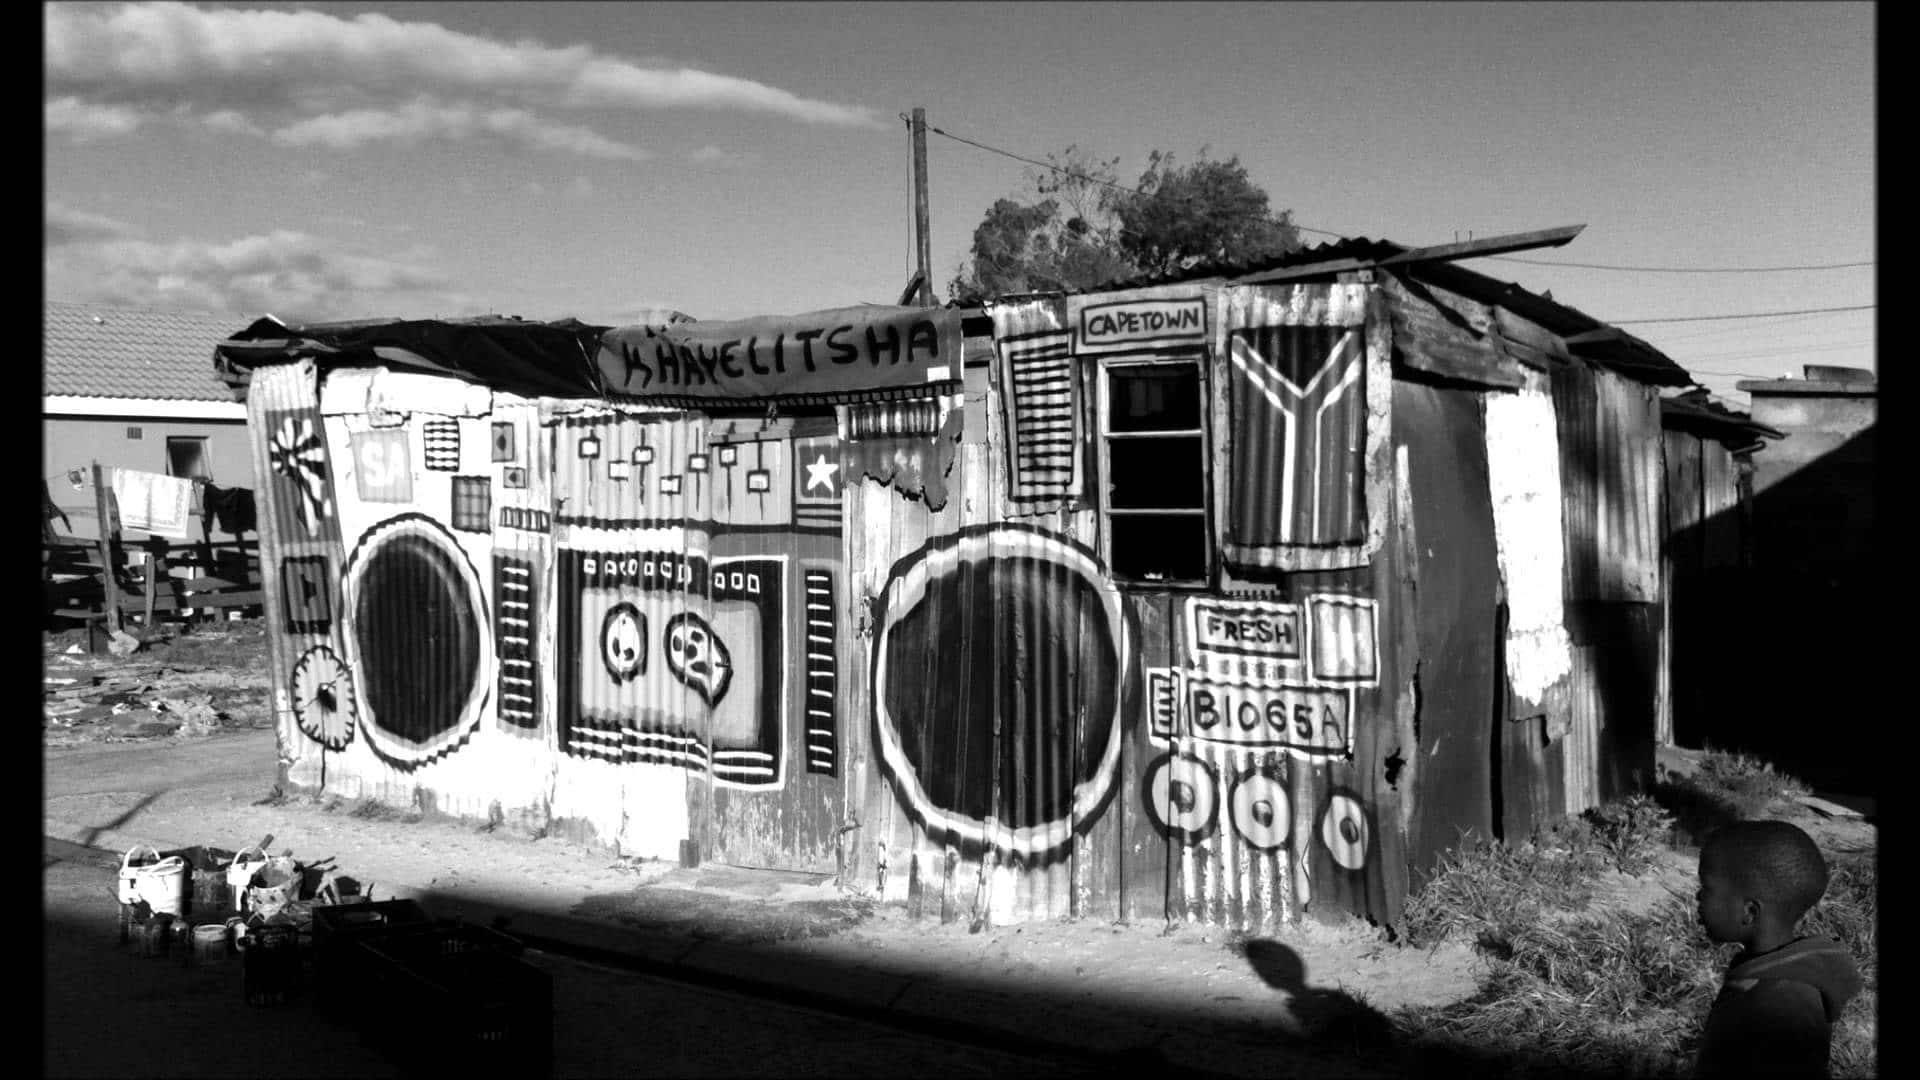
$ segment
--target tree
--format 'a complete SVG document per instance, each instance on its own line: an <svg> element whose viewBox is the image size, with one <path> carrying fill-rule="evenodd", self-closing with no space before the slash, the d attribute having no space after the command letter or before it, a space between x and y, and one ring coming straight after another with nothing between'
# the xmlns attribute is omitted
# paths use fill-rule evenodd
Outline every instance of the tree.
<svg viewBox="0 0 1920 1080"><path fill-rule="evenodd" d="M1154 151L1135 188L1117 182L1118 158L1099 160L1071 145L1062 154L1047 154L1049 168L1027 172L1030 197L998 199L976 228L968 257L948 287L951 296L973 300L1012 293L1085 289L1143 274L1161 274L1205 263L1256 261L1296 249L1300 244L1288 212L1271 213L1268 194L1252 182L1237 158L1209 161L1204 147L1197 162L1181 168L1170 153Z"/></svg>
<svg viewBox="0 0 1920 1080"><path fill-rule="evenodd" d="M1268 193L1252 182L1236 155L1224 161L1208 161L1204 147L1199 160L1183 168L1176 166L1173 154L1154 151L1134 193L1117 200L1119 248L1143 274L1157 275L1208 263L1240 264L1277 257L1300 247L1290 211L1270 212Z"/></svg>

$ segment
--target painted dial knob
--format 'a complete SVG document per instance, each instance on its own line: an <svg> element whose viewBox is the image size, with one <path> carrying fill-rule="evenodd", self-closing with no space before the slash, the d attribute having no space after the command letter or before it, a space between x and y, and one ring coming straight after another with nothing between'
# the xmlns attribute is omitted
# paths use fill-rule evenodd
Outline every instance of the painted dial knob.
<svg viewBox="0 0 1920 1080"><path fill-rule="evenodd" d="M342 749L352 740L355 720L354 693L349 670L327 645L310 648L296 663L292 681L292 705L297 724L304 733L331 749Z"/></svg>

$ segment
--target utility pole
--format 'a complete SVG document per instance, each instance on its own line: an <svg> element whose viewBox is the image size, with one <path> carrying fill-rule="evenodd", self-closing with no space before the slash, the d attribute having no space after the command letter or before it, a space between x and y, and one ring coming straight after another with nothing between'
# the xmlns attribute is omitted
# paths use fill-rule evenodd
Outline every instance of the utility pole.
<svg viewBox="0 0 1920 1080"><path fill-rule="evenodd" d="M930 307L933 303L930 273L930 243L926 141L926 120L924 107L914 107L912 111L910 125L912 140L914 184L914 204L918 271L920 278L918 301L920 307Z"/></svg>

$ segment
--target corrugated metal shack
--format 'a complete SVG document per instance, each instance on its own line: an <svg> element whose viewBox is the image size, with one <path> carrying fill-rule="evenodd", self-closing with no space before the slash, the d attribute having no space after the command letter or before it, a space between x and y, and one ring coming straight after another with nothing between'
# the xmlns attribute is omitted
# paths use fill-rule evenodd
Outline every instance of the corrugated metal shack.
<svg viewBox="0 0 1920 1080"><path fill-rule="evenodd" d="M540 825L649 856L834 872L921 912L1002 922L1034 917L1192 918L1256 929L1297 918L1310 904L1396 923L1411 880L1463 832L1513 837L1650 780L1659 681L1663 464L1658 387L1691 381L1654 349L1553 301L1386 242L1343 241L1264 265L1071 295L1002 298L975 310L861 307L782 318L615 328L500 320L287 326L264 318L216 349L216 364L246 390L259 474L282 754L292 787Z"/></svg>

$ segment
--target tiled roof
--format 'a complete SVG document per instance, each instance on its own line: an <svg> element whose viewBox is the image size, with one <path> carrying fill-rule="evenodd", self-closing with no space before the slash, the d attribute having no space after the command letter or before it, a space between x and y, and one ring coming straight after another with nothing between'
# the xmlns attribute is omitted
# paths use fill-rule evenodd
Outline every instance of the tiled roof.
<svg viewBox="0 0 1920 1080"><path fill-rule="evenodd" d="M215 374L213 347L247 325L245 317L197 312L126 308L48 300L44 302L43 345L43 394L51 395L231 402L234 396Z"/></svg>

